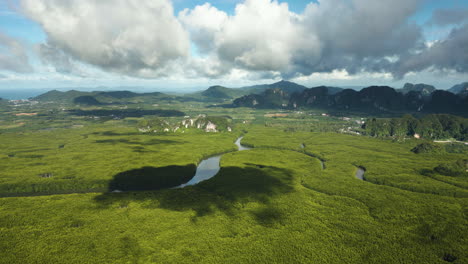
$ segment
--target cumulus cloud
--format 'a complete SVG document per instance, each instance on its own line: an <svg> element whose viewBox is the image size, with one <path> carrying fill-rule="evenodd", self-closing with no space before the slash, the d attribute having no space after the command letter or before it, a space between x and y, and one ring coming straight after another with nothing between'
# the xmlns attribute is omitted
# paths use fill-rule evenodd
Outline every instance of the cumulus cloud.
<svg viewBox="0 0 468 264"><path fill-rule="evenodd" d="M37 48L37 52L41 60L44 64L53 66L57 72L65 74L69 74L82 75L81 71L77 68L76 63L74 63L70 56L61 50L54 46L51 46L47 44L40 44Z"/></svg>
<svg viewBox="0 0 468 264"><path fill-rule="evenodd" d="M308 75L314 72L331 72L336 69L347 70L350 74L362 71L385 71L392 67L392 62L388 57L405 56L413 49L420 49L423 45L421 29L417 26L408 22L408 18L416 11L419 5L420 0L400 0L389 2L378 2L371 0L323 0L317 3L310 3L303 14L296 14L290 11L287 4L269 0L248 0L237 5L234 13L231 17L207 3L192 10L185 10L178 16L191 33L191 38L200 50L214 52L222 64L253 71L280 72L285 78L304 74Z"/></svg>
<svg viewBox="0 0 468 264"><path fill-rule="evenodd" d="M192 39L202 53L210 53L211 60L218 60L217 64L223 68L219 73L225 73L227 68L238 68L256 71L264 71L263 75L273 72L287 72L292 71L293 62L296 56L300 56L302 52L307 52L310 60L313 54L319 54L320 47L315 35L305 31L300 22L300 16L289 11L287 4L268 0L247 0L236 6L234 15L229 16L224 12L217 9L209 4L198 6L192 10L185 9L178 15L185 27L190 31Z"/></svg>
<svg viewBox="0 0 468 264"><path fill-rule="evenodd" d="M188 55L190 45L188 35L174 15L172 6L169 0L117 0L113 1L105 0L101 1L87 0L23 0L21 4L24 11L29 17L40 23L47 34L48 40L47 48L59 49L76 59L108 70L136 76L158 73L158 69L162 68L172 61ZM68 66L66 61L59 59L61 66Z"/></svg>
<svg viewBox="0 0 468 264"><path fill-rule="evenodd" d="M41 24L48 36L48 42L40 46L40 55L45 64L54 65L58 72L76 74L75 61L85 62L103 69L128 75L147 78L180 76L190 78L206 77L211 78L226 78L242 72L243 76L266 78L278 77L291 78L319 73L345 72L350 75L366 73L391 74L402 78L407 72L424 70L430 67L441 69L454 69L459 72L466 72L467 28L463 27L454 30L448 39L436 42L430 47L426 46L421 27L411 22L410 18L420 7L422 0L400 0L386 1L364 0L321 0L309 3L303 13L298 14L291 11L286 3L275 0L246 0L237 4L234 13L230 15L208 3L183 10L175 18L170 0L66 0L22 0L22 8L27 15ZM434 13L432 22L440 25L453 24L463 25L465 11L443 10Z"/></svg>
<svg viewBox="0 0 468 264"><path fill-rule="evenodd" d="M179 13L178 17L183 24L185 28L189 30L192 40L195 44L200 52L205 53L209 53L215 49L215 35L221 31L225 23L228 19L228 15L224 12L219 10L208 3L203 4L205 5L200 5L191 10L189 9L185 9Z"/></svg>
<svg viewBox="0 0 468 264"><path fill-rule="evenodd" d="M313 54L318 54L320 48L314 34L307 34L302 29L298 16L290 12L286 3L279 3L275 1L265 0L247 0L245 3L237 5L234 16L230 17L219 34L217 34L216 39L217 50L220 58L223 60L235 63L235 65L251 70L280 71L282 72L287 71L295 56L301 50L306 48L309 52L309 59L313 59Z"/></svg>
<svg viewBox="0 0 468 264"><path fill-rule="evenodd" d="M21 73L29 73L33 71L33 69L29 62L26 50L24 46L19 41L4 34L0 32L0 70L4 70L16 72Z"/></svg>
<svg viewBox="0 0 468 264"><path fill-rule="evenodd" d="M353 0L349 1L337 0L323 0L318 3L312 3L308 5L304 13L305 24L308 30L318 35L323 47L320 62L316 64L304 63L310 72L330 72L336 69L345 69L350 73L355 73L361 71L385 71L391 64L389 57L399 57L404 56L411 50L419 48L423 46L421 29L417 26L408 22L408 18L416 11L421 1L417 0L376 1L370 0Z"/></svg>
<svg viewBox="0 0 468 264"><path fill-rule="evenodd" d="M430 68L440 70L454 70L461 73L468 73L468 24L466 24L462 27L453 29L447 39L435 42L420 53L403 59L399 61L395 71L395 75L401 77L410 72L418 72Z"/></svg>

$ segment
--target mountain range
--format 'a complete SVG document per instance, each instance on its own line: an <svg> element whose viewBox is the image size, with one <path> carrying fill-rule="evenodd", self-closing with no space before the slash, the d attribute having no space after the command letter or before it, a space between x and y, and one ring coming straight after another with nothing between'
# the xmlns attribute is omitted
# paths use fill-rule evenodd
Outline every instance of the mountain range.
<svg viewBox="0 0 468 264"><path fill-rule="evenodd" d="M234 88L230 88L222 86L213 86L203 91L182 95L170 95L158 92L148 93L137 93L129 91L100 91L86 92L74 90L64 92L53 90L32 99L40 101L52 101L71 104L92 105L144 103L156 103L160 101L178 101L182 102L193 100L209 102L224 102L233 107L274 108L287 108L291 109L306 108L316 108L346 111L384 112L419 112L468 113L468 83L459 84L446 91L437 89L431 85L406 83L402 89L396 89L386 86L372 86L364 88L359 91L327 86L321 86L310 88L288 81L281 81L271 84L266 84Z"/></svg>
<svg viewBox="0 0 468 264"><path fill-rule="evenodd" d="M307 108L316 108L343 111L369 112L374 113L426 112L427 113L456 113L465 115L468 114L468 99L465 88L455 91L461 91L457 94L443 90L436 90L434 86L423 84L411 84L407 83L402 89L396 89L386 86L370 86L358 91L350 89L342 89L334 87L321 86L317 87L304 89L302 92L288 93L280 88L269 89L259 94L251 94L243 96L234 100L232 104L235 107L276 108L280 107L292 109Z"/></svg>
<svg viewBox="0 0 468 264"><path fill-rule="evenodd" d="M175 96L165 94L160 92L144 93L137 93L129 91L92 91L92 92L72 90L64 92L55 90L52 90L31 99L44 102L57 102L69 104L96 105L123 103L150 103L156 100L169 100Z"/></svg>

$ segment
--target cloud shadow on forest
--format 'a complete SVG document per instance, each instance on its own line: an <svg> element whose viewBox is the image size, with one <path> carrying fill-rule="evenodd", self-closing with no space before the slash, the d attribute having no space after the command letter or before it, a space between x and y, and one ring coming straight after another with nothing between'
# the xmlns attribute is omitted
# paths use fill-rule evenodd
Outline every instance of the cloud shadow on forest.
<svg viewBox="0 0 468 264"><path fill-rule="evenodd" d="M149 167L123 172L116 175L109 185L110 191L120 188L124 190L123 185L129 184L131 190L149 190L151 185L162 181L171 182L173 186L165 185L162 190L161 185L153 185L154 190L161 189L157 191L112 193L104 193L94 198L100 208L106 208L116 204L127 204L133 201L140 201L148 208L159 208L177 211L183 211L194 210L195 216L191 219L195 222L198 217L205 216L220 211L233 216L237 210L243 210L245 203L254 202L263 204L260 209L250 212L255 220L261 224L269 227L274 221L282 219L282 213L269 202L273 197L293 191L292 182L292 173L288 170L275 167L250 164L246 167L222 167L220 171L215 177L194 186L190 186L180 189L170 189L168 188L180 185L168 178L189 179L195 174L194 168L188 166L169 166L161 168L153 168Z"/></svg>

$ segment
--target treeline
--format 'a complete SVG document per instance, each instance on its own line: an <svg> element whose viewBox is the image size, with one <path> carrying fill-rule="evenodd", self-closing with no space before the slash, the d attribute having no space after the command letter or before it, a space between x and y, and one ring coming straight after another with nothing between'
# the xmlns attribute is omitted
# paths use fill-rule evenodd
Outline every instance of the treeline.
<svg viewBox="0 0 468 264"><path fill-rule="evenodd" d="M400 118L384 119L375 119L377 118L368 119L363 126L364 134L375 137L388 137L401 138L409 136L419 137L429 139L445 139L452 138L463 141L468 139L468 119L456 116L444 114L430 114L418 119L410 115L406 115Z"/></svg>

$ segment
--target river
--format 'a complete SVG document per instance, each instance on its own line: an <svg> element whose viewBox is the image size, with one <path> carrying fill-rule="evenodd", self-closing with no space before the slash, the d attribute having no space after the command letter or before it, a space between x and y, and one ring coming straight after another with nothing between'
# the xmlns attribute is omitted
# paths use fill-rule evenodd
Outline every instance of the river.
<svg viewBox="0 0 468 264"><path fill-rule="evenodd" d="M356 178L362 180L364 180L364 177L365 169L361 167L357 167L358 170L357 171L355 175Z"/></svg>
<svg viewBox="0 0 468 264"><path fill-rule="evenodd" d="M211 178L215 176L219 172L220 168L220 160L222 155L218 155L207 158L201 161L197 167L195 176L188 182L173 188L183 188L187 186L194 185ZM248 150L252 148L241 145L241 141L243 137L241 136L236 140L234 144L238 147L238 151Z"/></svg>

